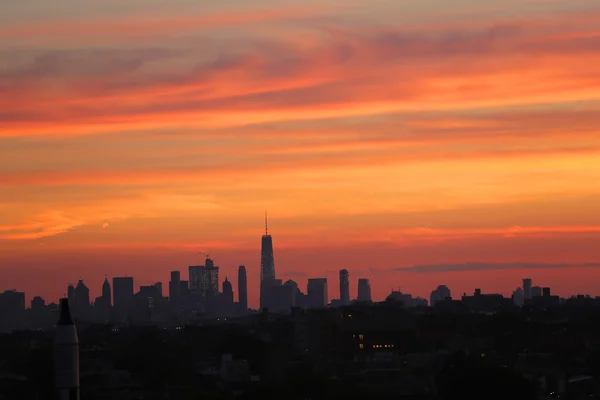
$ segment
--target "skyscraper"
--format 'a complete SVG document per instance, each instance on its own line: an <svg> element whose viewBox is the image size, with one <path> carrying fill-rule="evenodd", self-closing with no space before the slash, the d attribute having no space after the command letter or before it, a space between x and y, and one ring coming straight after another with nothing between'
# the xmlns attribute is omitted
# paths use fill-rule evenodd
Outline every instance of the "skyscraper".
<svg viewBox="0 0 600 400"><path fill-rule="evenodd" d="M119 322L126 322L129 316L130 310L134 297L134 282L133 277L115 277L113 280L113 302L115 315Z"/></svg>
<svg viewBox="0 0 600 400"><path fill-rule="evenodd" d="M204 297L204 278L205 266L189 266L189 285L190 291L192 295Z"/></svg>
<svg viewBox="0 0 600 400"><path fill-rule="evenodd" d="M205 295L207 299L215 296L219 291L219 267L214 265L213 259L207 258L205 262L204 277L204 287Z"/></svg>
<svg viewBox="0 0 600 400"><path fill-rule="evenodd" d="M261 249L261 269L260 302L260 308L263 309L272 307L271 293L272 281L276 278L274 260L272 236L268 234L268 224L267 215L265 212L265 235L262 236Z"/></svg>
<svg viewBox="0 0 600 400"><path fill-rule="evenodd" d="M532 279L530 278L527 278L523 279L523 289L524 299L527 300L531 299L532 297L532 290L531 292L532 284Z"/></svg>
<svg viewBox="0 0 600 400"><path fill-rule="evenodd" d="M308 280L307 291L309 307L312 308L322 308L326 307L328 303L328 299L327 278L309 278Z"/></svg>
<svg viewBox="0 0 600 400"><path fill-rule="evenodd" d="M342 305L347 305L350 303L349 284L349 273L347 269L343 269L339 271L340 294L340 300Z"/></svg>
<svg viewBox="0 0 600 400"><path fill-rule="evenodd" d="M172 306L177 307L180 305L181 291L181 276L180 271L171 271L170 277L169 288L169 302Z"/></svg>
<svg viewBox="0 0 600 400"><path fill-rule="evenodd" d="M82 279L80 279L77 285L74 289L74 302L72 305L74 313L78 318L83 319L87 318L89 313L90 303L89 288L85 285Z"/></svg>
<svg viewBox="0 0 600 400"><path fill-rule="evenodd" d="M105 276L105 280L102 286L102 294L103 302L109 306L110 307L112 303L111 298L111 288L109 283L106 276Z"/></svg>
<svg viewBox="0 0 600 400"><path fill-rule="evenodd" d="M369 279L362 278L358 280L358 295L357 300L360 301L364 301L368 302L372 301L371 296L371 291Z"/></svg>
<svg viewBox="0 0 600 400"><path fill-rule="evenodd" d="M238 273L238 296L239 308L242 315L245 315L248 309L247 284L247 276L246 267L242 265L243 266L239 266Z"/></svg>

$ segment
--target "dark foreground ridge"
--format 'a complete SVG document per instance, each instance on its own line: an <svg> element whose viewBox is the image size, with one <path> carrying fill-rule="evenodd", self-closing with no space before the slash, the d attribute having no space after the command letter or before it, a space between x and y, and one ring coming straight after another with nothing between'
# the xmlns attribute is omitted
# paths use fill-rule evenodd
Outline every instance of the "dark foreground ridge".
<svg viewBox="0 0 600 400"><path fill-rule="evenodd" d="M555 308L517 307L499 309L493 312L474 312L451 300L441 301L434 307L405 307L404 303L391 300L380 303L358 303L344 307L306 310L295 308L292 313L284 315L263 312L237 318L204 320L201 324L162 325L88 324L76 322L79 337L81 400L179 399L338 399L349 398L372 399L594 399L599 395L598 382L600 375L600 306L592 299L571 300ZM46 399L53 390L52 331L15 331L0 336L0 399Z"/></svg>

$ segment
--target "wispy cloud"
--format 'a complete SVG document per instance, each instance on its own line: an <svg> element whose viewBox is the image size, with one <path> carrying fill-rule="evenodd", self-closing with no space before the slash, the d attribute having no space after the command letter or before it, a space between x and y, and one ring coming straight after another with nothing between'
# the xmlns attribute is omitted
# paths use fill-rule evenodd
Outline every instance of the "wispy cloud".
<svg viewBox="0 0 600 400"><path fill-rule="evenodd" d="M583 267L600 267L600 263L561 263L557 264L547 263L527 263L523 262L507 263L474 263L442 264L416 265L408 267L402 267L394 268L393 271L400 272L424 274L446 272L482 271L495 270L518 269L563 269Z"/></svg>

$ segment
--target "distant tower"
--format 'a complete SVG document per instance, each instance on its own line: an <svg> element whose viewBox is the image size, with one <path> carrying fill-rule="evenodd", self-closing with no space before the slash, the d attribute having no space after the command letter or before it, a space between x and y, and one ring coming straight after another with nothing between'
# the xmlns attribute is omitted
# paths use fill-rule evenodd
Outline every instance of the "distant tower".
<svg viewBox="0 0 600 400"><path fill-rule="evenodd" d="M272 236L268 234L268 222L267 215L265 212L265 235L262 236L261 251L261 269L260 304L260 309L268 308L273 305L271 299L271 293L272 281L276 278L274 260Z"/></svg>
<svg viewBox="0 0 600 400"><path fill-rule="evenodd" d="M134 299L134 281L133 277L114 277L112 286L113 290L113 308L118 322L128 322L130 312Z"/></svg>
<svg viewBox="0 0 600 400"><path fill-rule="evenodd" d="M233 297L234 297L232 285L230 281L229 282L227 277L226 277L222 284L222 293L224 297L226 302L229 303L233 304Z"/></svg>
<svg viewBox="0 0 600 400"><path fill-rule="evenodd" d="M240 311L244 316L248 309L247 281L247 274L245 266L239 266L238 273L238 299Z"/></svg>
<svg viewBox="0 0 600 400"><path fill-rule="evenodd" d="M55 330L54 345L54 377L58 400L80 400L79 377L79 346L77 332L70 311L68 299L64 298L60 300L60 317Z"/></svg>
<svg viewBox="0 0 600 400"><path fill-rule="evenodd" d="M90 300L89 289L84 283L81 278L74 290L74 303L71 304L75 312L75 316L79 319L85 319L88 317L90 305Z"/></svg>
<svg viewBox="0 0 600 400"><path fill-rule="evenodd" d="M339 271L340 294L340 300L343 305L347 305L350 303L349 284L349 273L347 269L343 269Z"/></svg>
<svg viewBox="0 0 600 400"><path fill-rule="evenodd" d="M368 302L372 301L371 294L371 289L369 279L362 278L358 280L358 295L357 300L365 302L364 301Z"/></svg>
<svg viewBox="0 0 600 400"><path fill-rule="evenodd" d="M524 299L527 300L531 299L532 297L532 279L530 278L526 278L524 279L523 280L523 289Z"/></svg>
<svg viewBox="0 0 600 400"><path fill-rule="evenodd" d="M181 296L181 276L180 271L171 271L170 276L171 276L169 284L169 301L171 305L176 307L179 305Z"/></svg>
<svg viewBox="0 0 600 400"><path fill-rule="evenodd" d="M322 308L327 307L328 303L328 297L327 278L309 278L307 286L307 293L309 305L310 308Z"/></svg>
<svg viewBox="0 0 600 400"><path fill-rule="evenodd" d="M105 280L102 286L102 297L104 302L110 307L112 303L111 298L111 288L110 284L105 276Z"/></svg>

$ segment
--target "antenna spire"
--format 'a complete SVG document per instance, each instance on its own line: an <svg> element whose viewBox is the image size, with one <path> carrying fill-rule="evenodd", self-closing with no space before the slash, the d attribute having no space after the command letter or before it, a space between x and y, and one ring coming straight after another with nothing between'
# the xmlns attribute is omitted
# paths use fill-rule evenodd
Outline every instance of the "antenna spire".
<svg viewBox="0 0 600 400"><path fill-rule="evenodd" d="M268 235L268 224L267 211L265 211L265 235Z"/></svg>

